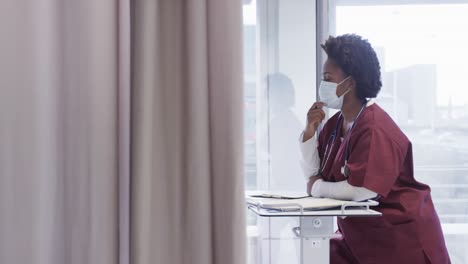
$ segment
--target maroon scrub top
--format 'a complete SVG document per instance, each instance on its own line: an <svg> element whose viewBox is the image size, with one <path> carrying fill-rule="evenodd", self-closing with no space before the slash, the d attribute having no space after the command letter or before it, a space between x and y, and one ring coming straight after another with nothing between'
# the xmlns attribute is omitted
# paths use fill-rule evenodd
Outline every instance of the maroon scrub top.
<svg viewBox="0 0 468 264"><path fill-rule="evenodd" d="M440 223L431 198L430 187L415 180L413 170L413 163L412 146L409 140L384 110L374 103L366 107L357 120L351 135L346 135L342 141L340 140L342 121L338 113L328 120L320 134L318 148L320 157L323 162L327 141L331 150L329 161L323 169L322 176L325 181L336 182L347 180L349 184L353 186L366 188L378 194L379 205L372 208L382 213L382 217L348 217L344 219L338 219L338 224L342 237L331 241L331 263L352 263L405 264L432 263L441 264L450 263ZM348 162L349 172L348 178L342 175L341 169L345 161L345 145L349 141L349 154ZM330 136L337 126L337 138L331 148Z"/></svg>

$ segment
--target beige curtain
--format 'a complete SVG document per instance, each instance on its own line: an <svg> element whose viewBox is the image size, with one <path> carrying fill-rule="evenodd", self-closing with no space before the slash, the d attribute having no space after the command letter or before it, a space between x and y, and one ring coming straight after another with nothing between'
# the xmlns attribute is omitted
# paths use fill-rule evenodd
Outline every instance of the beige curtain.
<svg viewBox="0 0 468 264"><path fill-rule="evenodd" d="M119 217L119 193L123 201L125 192L119 192L119 180L129 176L129 159L125 157L125 146L129 146L129 127L122 112L129 111L129 75L128 64L130 52L128 41L129 16L119 16L129 12L129 1L99 0L64 1L58 0L4 0L0 5L0 202L0 263L11 264L51 264L118 263L120 253L125 261L125 243L119 251L119 237L125 238L125 229L118 230L125 216Z"/></svg>
<svg viewBox="0 0 468 264"><path fill-rule="evenodd" d="M194 263L199 264L222 263L245 263L245 227L244 222L242 161L241 156L243 143L242 116L241 31L242 26L240 1L217 0L184 1L180 0L164 1L134 1L133 15L132 108L132 228L132 263L138 264L155 263Z"/></svg>
<svg viewBox="0 0 468 264"><path fill-rule="evenodd" d="M3 0L0 5L0 263L10 264L161 263L244 263L244 219L241 151L242 147L241 22L240 2L224 0L203 1L57 0Z"/></svg>

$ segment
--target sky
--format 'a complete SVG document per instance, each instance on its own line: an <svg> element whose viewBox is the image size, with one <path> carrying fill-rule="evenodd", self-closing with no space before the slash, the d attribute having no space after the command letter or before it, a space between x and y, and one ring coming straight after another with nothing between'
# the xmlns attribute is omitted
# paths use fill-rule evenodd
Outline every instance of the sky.
<svg viewBox="0 0 468 264"><path fill-rule="evenodd" d="M461 5L447 4L439 4L437 5L406 5L384 6L352 6L338 7L336 14L336 34L353 33L354 32L366 37L374 46L385 47L385 66L387 70L394 70L417 64L435 64L437 68L437 105L447 105L450 97L454 105L461 105L468 104L468 4Z"/></svg>
<svg viewBox="0 0 468 264"><path fill-rule="evenodd" d="M468 105L468 4L437 4L431 5L354 6L338 6L336 12L336 34L351 33L357 33L368 39L374 47L383 47L385 51L385 68L389 71L403 68L417 64L435 64L437 69L437 105L444 106L451 100L453 105ZM244 24L254 25L256 21L256 4L253 0L250 5L243 5L244 19Z"/></svg>

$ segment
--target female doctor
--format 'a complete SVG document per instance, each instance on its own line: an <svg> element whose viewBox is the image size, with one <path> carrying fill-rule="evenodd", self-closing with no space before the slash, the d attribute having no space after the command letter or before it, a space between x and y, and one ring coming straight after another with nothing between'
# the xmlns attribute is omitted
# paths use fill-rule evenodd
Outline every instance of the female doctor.
<svg viewBox="0 0 468 264"><path fill-rule="evenodd" d="M356 35L352 34L329 38L322 46L328 57L323 67L323 79L319 88L320 101L313 104L307 115L307 126L301 137L302 167L308 180L307 191L312 196L360 201L368 199L377 199L380 205L374 208L382 213L382 217L349 217L337 220L341 238L331 239L331 263L344 263L411 264L428 263L441 264L450 263L439 220L432 201L429 187L415 180L413 173L413 162L411 142L382 108L367 99L376 97L381 88L380 67L376 54L368 41ZM319 125L325 118L323 107L341 110L326 122L317 140L315 134Z"/></svg>

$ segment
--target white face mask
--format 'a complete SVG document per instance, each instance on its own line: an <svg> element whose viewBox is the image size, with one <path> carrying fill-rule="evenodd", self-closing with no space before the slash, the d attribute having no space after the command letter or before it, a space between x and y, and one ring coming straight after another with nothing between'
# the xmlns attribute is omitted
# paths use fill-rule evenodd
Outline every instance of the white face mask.
<svg viewBox="0 0 468 264"><path fill-rule="evenodd" d="M321 101L325 103L327 107L334 109L340 109L342 108L344 96L351 90L349 88L344 94L339 97L338 97L336 93L337 91L337 87L348 79L351 76L349 76L339 83L328 82L322 80L319 87L319 96Z"/></svg>

